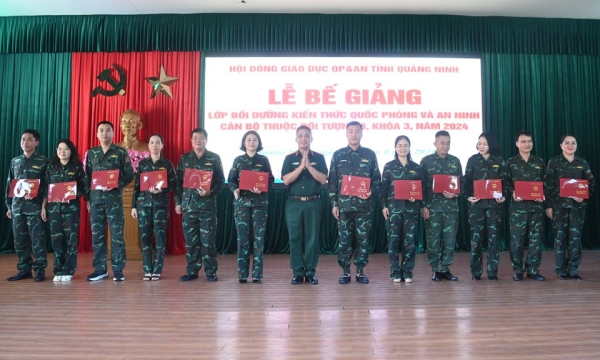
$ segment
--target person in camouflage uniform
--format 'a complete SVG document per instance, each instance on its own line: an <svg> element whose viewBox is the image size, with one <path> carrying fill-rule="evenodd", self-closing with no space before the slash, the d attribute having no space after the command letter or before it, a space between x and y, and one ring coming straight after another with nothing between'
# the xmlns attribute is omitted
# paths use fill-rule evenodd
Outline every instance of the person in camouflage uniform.
<svg viewBox="0 0 600 360"><path fill-rule="evenodd" d="M514 194L514 181L543 181L546 172L544 161L540 158L530 154L533 147L532 135L527 131L519 131L516 136L516 145L519 150L519 154L507 160L506 164L507 172L507 179L505 187L505 196L512 194L512 201L509 208L509 225L511 237L510 254L514 274L513 281L521 281L523 277L523 272L527 270L527 277L540 281L546 280L538 271L542 258L541 244L543 231L544 200L522 200ZM530 240L527 259L524 264L524 245L526 240Z"/></svg>
<svg viewBox="0 0 600 360"><path fill-rule="evenodd" d="M273 187L274 181L268 157L257 153L263 149L262 142L258 133L254 131L248 131L243 135L240 149L246 153L236 157L230 170L228 177L229 186L234 196L235 222L237 233L238 277L240 283L245 283L249 275L250 255L250 244L253 243L253 263L252 278L254 283L260 283L263 277L263 254L265 239L266 223L268 215L268 192L262 192L256 188L252 190L239 190L241 170L249 170L269 173L268 186L269 190Z"/></svg>
<svg viewBox="0 0 600 360"><path fill-rule="evenodd" d="M333 215L337 221L339 239L337 263L343 269L343 273L339 280L340 285L350 283L350 267L353 255L357 273L356 280L361 283L368 283L369 279L363 272L368 263L369 239L372 222L373 203L370 197L372 193L378 191L381 181L381 175L379 171L376 155L371 149L365 148L360 145L362 134L362 126L359 122L353 121L346 125L346 136L348 140L348 146L335 151L331 160L329 179L329 196ZM366 177L371 179L370 191L366 195L356 196L341 195L342 181L344 175Z"/></svg>
<svg viewBox="0 0 600 360"><path fill-rule="evenodd" d="M177 185L177 179L173 165L169 160L162 157L161 152L164 144L161 135L154 134L149 137L149 148L151 156L142 160L138 165L135 177L131 214L133 218L137 219L141 236L142 250L143 280L159 280L163 269L168 218L169 192L174 191ZM144 173L165 170L168 178L162 180L166 182L167 187L163 189L162 186L151 186L149 190L140 191L140 179ZM155 258L152 262L152 234L154 234L155 244Z"/></svg>
<svg viewBox="0 0 600 360"><path fill-rule="evenodd" d="M395 159L385 164L382 177L379 196L383 216L386 220L386 226L388 242L388 257L390 268L390 278L397 283L403 280L408 283L412 282L416 251L415 246L415 241L417 234L418 218L421 201L413 198L407 199L395 199L394 180L420 180L420 167L412 159L410 152L410 139L404 135L396 137L395 144ZM402 254L402 266L399 262L399 254L400 250Z"/></svg>
<svg viewBox="0 0 600 360"><path fill-rule="evenodd" d="M453 255L456 242L456 236L458 228L458 194L448 192L438 193L433 193L433 174L455 175L460 177L460 190L464 193L464 179L460 160L456 157L448 154L450 147L450 134L443 130L436 133L434 145L436 149L435 153L424 157L420 164L424 201L421 202L421 211L425 222L428 261L433 271L432 280L439 281L443 278L454 281L459 279L451 273L449 268L453 261Z"/></svg>
<svg viewBox="0 0 600 360"><path fill-rule="evenodd" d="M68 139L62 139L58 142L56 154L49 163L45 175L45 181L49 188L53 184L67 182L76 182L76 199L59 202L48 202L48 189L44 195L44 202L42 212L42 218L48 222L51 234L52 246L54 250L54 259L53 268L55 276L53 281L58 282L71 280L77 268L77 256L79 241L80 211L80 199L83 195L85 187L84 183L85 173L76 146Z"/></svg>
<svg viewBox="0 0 600 360"><path fill-rule="evenodd" d="M43 199L42 194L46 187L44 176L48 161L46 157L37 153L36 148L39 144L40 135L36 130L28 129L22 132L21 143L23 154L11 159L5 194L5 203L8 210L6 214L8 218L12 219L12 227L14 238L14 245L18 260L17 267L18 273L6 280L15 281L32 278L32 269L36 271L35 282L45 281L45 269L47 265L47 256L45 244L45 227L41 215ZM40 186L37 196L32 198L28 194L23 197L18 197L10 193L12 179L40 179Z"/></svg>
<svg viewBox="0 0 600 360"><path fill-rule="evenodd" d="M109 121L101 121L97 127L97 136L100 141L100 145L91 149L87 152L85 164L85 184L84 197L87 203L87 207L90 212L90 220L92 233L93 261L94 272L87 277L88 281L96 281L108 277L106 262L107 258L106 225L108 223L111 239L111 266L114 274L113 281L124 281L123 269L126 264L126 257L124 235L124 211L122 199L122 189L134 179L134 172L127 150L114 144L112 140L114 135L114 127ZM92 186L92 176L94 171L119 170L118 187L113 189L109 188L97 189Z"/></svg>
<svg viewBox="0 0 600 360"><path fill-rule="evenodd" d="M478 137L477 149L479 153L472 156L468 160L465 172L465 193L467 197L469 209L468 216L471 232L471 257L470 268L473 280L480 280L483 271L482 246L483 240L487 237L488 242L487 265L487 275L490 280L497 280L499 258L498 243L502 226L503 212L502 205L506 198L502 195L495 199L477 199L474 194L474 180L500 179L504 185L506 181L506 164L500 153L500 147L497 139L492 133L484 132Z"/></svg>
<svg viewBox="0 0 600 360"><path fill-rule="evenodd" d="M182 227L186 244L186 256L187 264L186 273L180 277L180 281L188 281L198 278L198 273L203 265L208 281L213 282L218 281L217 271L218 267L216 245L217 216L216 218L217 204L216 197L222 190L225 182L222 163L220 156L206 149L207 140L208 136L206 130L201 128L195 128L191 134L191 141L193 150L181 156L177 166L177 187L175 192L176 214L183 214ZM213 172L210 189L183 188L186 168Z"/></svg>
<svg viewBox="0 0 600 360"><path fill-rule="evenodd" d="M293 271L292 285L301 284L305 280L311 284L318 284L318 280L315 274L319 256L320 247L319 236L323 207L321 200L322 185L327 182L327 169L324 156L311 150L312 134L309 127L303 125L296 128L296 140L299 150L286 156L284 160L281 174L284 184L288 186L288 199L285 206L285 215L290 244L290 264Z"/></svg>
<svg viewBox="0 0 600 360"><path fill-rule="evenodd" d="M560 178L575 179L583 179L588 180L589 195L593 193L595 182L589 165L585 159L575 155L577 148L576 138L570 134L566 134L561 139L560 145L562 150L562 154L552 158L548 163L544 185L547 200L545 213L552 220L555 244L555 269L558 276L561 280L569 278L581 280L578 270L581 261L582 251L581 239L588 200L577 197L560 197Z"/></svg>

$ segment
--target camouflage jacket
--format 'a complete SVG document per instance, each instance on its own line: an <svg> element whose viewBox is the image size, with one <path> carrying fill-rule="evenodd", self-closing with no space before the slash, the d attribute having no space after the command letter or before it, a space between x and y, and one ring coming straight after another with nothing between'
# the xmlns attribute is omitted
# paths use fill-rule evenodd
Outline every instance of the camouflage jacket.
<svg viewBox="0 0 600 360"><path fill-rule="evenodd" d="M167 159L161 157L155 162L151 159L153 158L149 157L140 161L135 174L133 195L132 200L132 208L157 206L166 207L169 205L169 192L175 191L177 184L177 178L173 164ZM140 174L147 172L157 171L160 170L166 170L167 174L167 188L163 188L161 193L153 194L149 191L140 191Z"/></svg>
<svg viewBox="0 0 600 360"><path fill-rule="evenodd" d="M84 183L85 175L82 164L76 164L70 162L65 165L60 164L48 164L45 175L45 180L48 185L63 182L76 182L77 186L76 196L77 198L66 203L54 202L47 202L47 211L53 213L68 213L80 211L81 206L80 199L83 196L85 187ZM47 198L48 194L48 190L47 189L43 195Z"/></svg>
<svg viewBox="0 0 600 360"><path fill-rule="evenodd" d="M206 150L199 159L193 150L190 152L186 153L181 156L178 163L176 176L177 180L177 186L175 192L175 199L176 205L181 205L184 212L217 212L216 196L222 191L225 182L222 163L219 155L210 151ZM212 171L212 176L210 192L208 196L200 196L197 189L183 188L185 168L208 171Z"/></svg>
<svg viewBox="0 0 600 360"><path fill-rule="evenodd" d="M416 200L414 203L407 200L399 200L395 199L394 184L394 180L420 180L420 168L418 164L411 161L405 166L396 158L396 159L386 163L383 170L381 186L380 185L379 196L381 209L388 208L390 213L419 213L421 200Z"/></svg>
<svg viewBox="0 0 600 360"><path fill-rule="evenodd" d="M474 197L474 181L479 180L500 179L504 187L507 180L506 167L506 163L502 157L490 155L487 160L479 153L470 157L468 160L465 171L465 189L464 193L466 197ZM481 199L475 203L468 202L469 207L482 208L500 208L504 205L498 202L494 199ZM506 199L506 194L503 194Z"/></svg>
<svg viewBox="0 0 600 360"><path fill-rule="evenodd" d="M240 170L248 170L266 172L270 173L269 174L268 186L271 190L274 184L274 179L268 158L265 156L257 153L252 158L246 154L236 157L230 170L228 178L230 189L233 193L239 186ZM241 207L251 207L268 206L268 192L263 192L259 194L256 194L248 190L241 190L238 199L234 201L234 204Z"/></svg>
<svg viewBox="0 0 600 360"><path fill-rule="evenodd" d="M35 215L40 213L42 205L44 192L47 186L44 177L48 162L48 158L35 152L28 158L23 154L16 157L11 160L5 193L5 206L14 213L26 215ZM38 190L38 195L34 198L30 200L26 200L18 197L8 197L11 183L13 179L40 179L40 187Z"/></svg>
<svg viewBox="0 0 600 360"><path fill-rule="evenodd" d="M531 200L525 200L517 202L512 199L515 181L544 181L546 169L544 162L541 158L531 155L530 156L528 161L526 162L519 154L511 158L506 161L507 175L507 179L504 193L506 198L511 198L510 211L523 212L544 212L546 207L545 202L542 203Z"/></svg>
<svg viewBox="0 0 600 360"><path fill-rule="evenodd" d="M297 179L288 186L288 194L293 196L306 197L310 196L321 195L322 184L315 179L307 169L303 169ZM296 170L300 164L303 157L300 151L297 151L286 156L283 163L281 174L282 177ZM308 159L313 167L318 171L326 175L327 175L327 168L324 157L322 154L312 151L308 151Z"/></svg>
<svg viewBox="0 0 600 360"><path fill-rule="evenodd" d="M378 166L376 154L370 149L359 146L355 152L350 146L334 151L331 161L329 176L329 194L330 202L332 207L338 207L340 212L369 211L373 208L373 201L372 196L365 200L355 196L350 196L340 195L339 192L342 186L342 180L344 175L351 175L371 178L371 184L370 186L372 195L376 194L379 190L381 182L381 175Z"/></svg>
<svg viewBox="0 0 600 360"><path fill-rule="evenodd" d="M432 212L459 212L458 198L448 199L441 193L433 193L433 175L437 174L456 175L460 177L460 185L461 195L465 190L465 183L463 175L462 168L460 161L457 157L449 154L444 157L440 157L437 153L433 153L424 157L421 161L420 166L421 174L421 178L423 182L423 193L424 201L421 202L421 207L427 207Z"/></svg>
<svg viewBox="0 0 600 360"><path fill-rule="evenodd" d="M556 208L565 208L582 209L587 207L588 200L579 203L570 198L560 197L560 178L579 179L587 179L588 183L590 196L592 195L594 188L595 180L587 161L577 155L571 163L561 154L551 159L548 163L544 184L545 190L545 194L547 201L546 206Z"/></svg>
<svg viewBox="0 0 600 360"><path fill-rule="evenodd" d="M94 204L122 204L122 191L125 186L132 182L134 174L130 158L126 149L118 146L113 143L105 154L101 146L91 148L87 153L85 165L85 182L84 199ZM95 190L91 188L92 184L92 173L95 171L103 171L106 170L119 170L119 174L118 187L109 191Z"/></svg>

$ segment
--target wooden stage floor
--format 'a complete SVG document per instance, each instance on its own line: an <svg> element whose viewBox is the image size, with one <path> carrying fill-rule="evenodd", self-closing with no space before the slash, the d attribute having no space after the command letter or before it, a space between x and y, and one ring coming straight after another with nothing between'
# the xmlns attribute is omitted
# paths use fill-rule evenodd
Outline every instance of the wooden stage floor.
<svg viewBox="0 0 600 360"><path fill-rule="evenodd" d="M386 254L372 254L365 272L372 281L367 286L353 281L347 285L337 284L341 272L333 256L322 255L317 269L320 285L290 285L289 255L265 255L265 278L261 284L238 284L236 272L236 256L219 255L219 282L210 284L205 277L186 283L178 281L185 268L185 256L167 256L162 281L142 282L141 261L130 261L125 270L126 282L115 283L111 279L93 283L84 280L91 271L91 254L79 255L79 272L71 283L53 283L50 269L47 282L37 284L30 280L13 283L4 280L15 273L16 255L10 254L0 255L0 359L278 359L600 359L600 251L585 251L581 268L582 281L558 280L553 270L554 256L553 251L545 251L541 271L548 281L538 282L528 279L514 283L507 252L501 252L500 281L492 282L485 277L477 282L470 279L469 253L456 253L452 272L460 278L457 282L432 283L425 255L418 254L413 284L395 284L389 279Z"/></svg>

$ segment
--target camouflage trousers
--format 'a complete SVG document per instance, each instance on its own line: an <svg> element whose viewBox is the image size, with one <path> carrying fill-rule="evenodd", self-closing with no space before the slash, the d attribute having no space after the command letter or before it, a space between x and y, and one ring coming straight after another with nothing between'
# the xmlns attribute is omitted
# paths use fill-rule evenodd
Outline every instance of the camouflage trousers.
<svg viewBox="0 0 600 360"><path fill-rule="evenodd" d="M337 224L338 228L339 240L337 260L338 265L343 269L344 274L350 274L350 266L352 262L352 256L357 274L362 274L364 267L368 265L369 245L369 237L372 224L372 210L367 212L340 212Z"/></svg>
<svg viewBox="0 0 600 360"><path fill-rule="evenodd" d="M30 271L33 269L37 272L44 272L47 265L47 255L45 243L45 226L40 214L34 215L25 215L13 212L12 217L12 227L14 238L14 246L18 259L17 270Z"/></svg>
<svg viewBox="0 0 600 360"><path fill-rule="evenodd" d="M239 279L247 279L249 276L250 252L250 247L252 242L253 265L252 279L263 279L263 256L267 216L267 207L241 207L235 206L235 224L237 232L238 275Z"/></svg>
<svg viewBox="0 0 600 360"><path fill-rule="evenodd" d="M182 225L186 246L187 274L192 275L197 275L203 264L206 275L215 274L218 269L216 246L216 238L217 220L216 213L212 212L184 212Z"/></svg>
<svg viewBox="0 0 600 360"><path fill-rule="evenodd" d="M390 268L390 278L397 278L402 277L407 278L411 278L415 263L415 253L416 255L415 241L417 233L418 214L411 214L391 213L385 223L387 232L388 246L388 257ZM402 252L402 262L401 267L399 261L399 253Z"/></svg>
<svg viewBox="0 0 600 360"><path fill-rule="evenodd" d="M514 273L522 273L526 271L530 274L534 274L538 273L538 269L541 264L542 256L541 246L543 221L544 213L540 212L517 212L513 211L509 216L509 224L511 237L510 256ZM526 238L529 240L528 251L527 261L524 264L524 247Z"/></svg>
<svg viewBox="0 0 600 360"><path fill-rule="evenodd" d="M168 207L141 207L137 208L138 214L138 224L142 246L142 258L143 272L146 274L161 274L164 261L166 238L166 234L168 218ZM154 233L155 249L154 261L153 263L152 244L152 236Z"/></svg>
<svg viewBox="0 0 600 360"><path fill-rule="evenodd" d="M317 199L306 201L295 200L291 198L287 200L285 207L285 215L289 238L290 246L290 265L293 271L293 276L304 276L315 275L319 257L320 247L319 237L321 220L323 209L321 199Z"/></svg>
<svg viewBox="0 0 600 360"><path fill-rule="evenodd" d="M498 271L499 255L498 244L502 227L502 209L496 208L484 208L470 207L468 219L470 226L472 239L471 240L471 257L470 268L472 276L481 276L483 271L482 246L485 238L488 240L487 263L487 276L497 276Z"/></svg>
<svg viewBox="0 0 600 360"><path fill-rule="evenodd" d="M430 217L425 223L428 263L434 272L445 272L449 271L449 267L453 261L453 255L456 242L456 236L458 228L458 213L452 212L430 212Z"/></svg>
<svg viewBox="0 0 600 360"><path fill-rule="evenodd" d="M108 223L111 239L111 267L113 271L122 271L126 264L126 257L124 237L124 213L123 206L120 202L119 204L91 204L90 215L91 228L92 232L93 258L93 266L95 271L107 272L107 253L106 224Z"/></svg>
<svg viewBox="0 0 600 360"><path fill-rule="evenodd" d="M52 245L54 252L53 270L55 275L74 275L77 268L77 262L79 238L80 214L80 211L59 213L48 212L48 221L51 235Z"/></svg>
<svg viewBox="0 0 600 360"><path fill-rule="evenodd" d="M556 273L560 275L578 275L578 268L581 262L582 252L581 236L585 219L585 209L554 208L553 226L555 243L555 265Z"/></svg>

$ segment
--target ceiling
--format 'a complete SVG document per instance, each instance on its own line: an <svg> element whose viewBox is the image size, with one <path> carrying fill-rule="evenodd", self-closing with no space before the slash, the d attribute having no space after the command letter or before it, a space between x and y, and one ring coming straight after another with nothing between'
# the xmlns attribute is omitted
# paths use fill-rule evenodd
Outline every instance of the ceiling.
<svg viewBox="0 0 600 360"><path fill-rule="evenodd" d="M314 13L337 14L445 14L475 16L492 16L600 19L600 0L594 0L294 0L125 0L0 0L0 16L72 15L97 14L125 14L130 15L168 13Z"/></svg>

